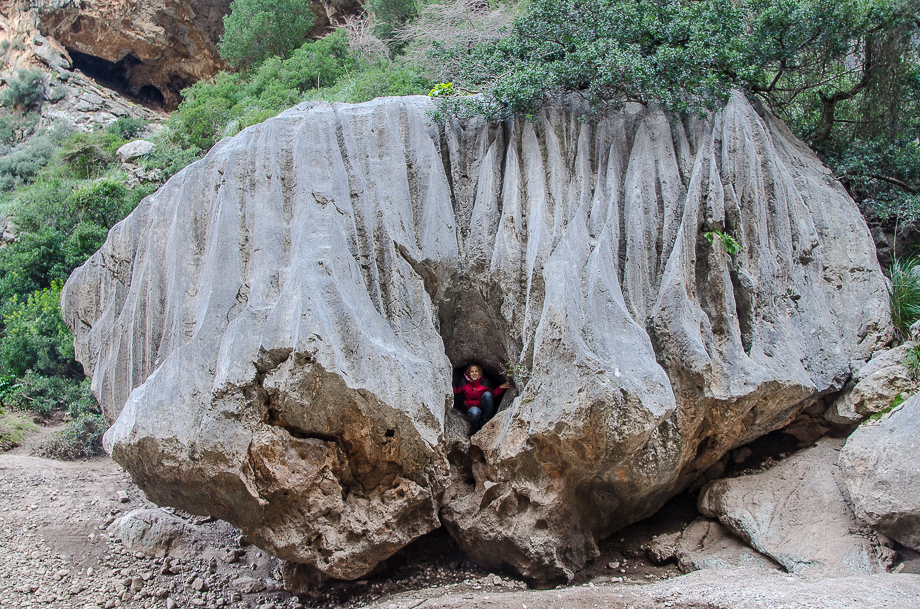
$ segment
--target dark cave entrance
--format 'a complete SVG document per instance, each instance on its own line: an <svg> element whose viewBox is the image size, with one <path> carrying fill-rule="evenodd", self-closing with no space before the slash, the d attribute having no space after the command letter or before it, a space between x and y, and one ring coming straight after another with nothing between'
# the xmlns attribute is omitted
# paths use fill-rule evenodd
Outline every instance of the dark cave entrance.
<svg viewBox="0 0 920 609"><path fill-rule="evenodd" d="M465 383L464 374L467 367L474 363L480 366L484 377L493 389L508 381L505 365L521 350L513 342L509 330L503 322L496 305L476 287L468 285L453 291L444 298L439 309L440 330L446 354L452 365L452 383L455 387ZM521 388L512 387L495 398L496 412L508 406ZM462 396L455 395L454 407L464 412Z"/></svg>
<svg viewBox="0 0 920 609"><path fill-rule="evenodd" d="M117 92L134 102L144 106L159 109L165 109L165 97L162 91L149 83L138 87L131 82L132 73L141 65L141 61L135 56L130 54L117 62L113 62L68 48L67 50L71 57L74 69L79 70L88 77L100 84Z"/></svg>

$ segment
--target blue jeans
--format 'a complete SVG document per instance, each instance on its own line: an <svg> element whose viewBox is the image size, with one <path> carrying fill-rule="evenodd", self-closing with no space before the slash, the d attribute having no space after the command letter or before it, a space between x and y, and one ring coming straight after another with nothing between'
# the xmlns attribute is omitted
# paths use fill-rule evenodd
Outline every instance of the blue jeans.
<svg viewBox="0 0 920 609"><path fill-rule="evenodd" d="M475 407L471 407L467 412L468 419L472 426L474 431L478 431L481 427L493 417L495 413L494 399L491 393L487 391L482 396L480 403L480 408Z"/></svg>

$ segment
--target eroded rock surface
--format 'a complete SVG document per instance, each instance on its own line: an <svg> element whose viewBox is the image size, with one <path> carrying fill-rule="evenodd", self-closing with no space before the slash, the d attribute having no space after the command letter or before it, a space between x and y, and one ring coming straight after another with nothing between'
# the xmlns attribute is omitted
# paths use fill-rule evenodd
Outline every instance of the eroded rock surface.
<svg viewBox="0 0 920 609"><path fill-rule="evenodd" d="M889 541L876 535L856 519L843 494L841 477L837 466L838 454L843 442L836 439L823 439L813 448L802 451L762 473L717 481L702 490L698 506L703 514L715 518L755 549L777 561L790 572L817 577L837 577L885 572L895 558Z"/></svg>
<svg viewBox="0 0 920 609"><path fill-rule="evenodd" d="M548 107L532 121L432 123L429 98L391 98L358 105L303 104L216 146L206 158L178 174L111 231L105 246L71 277L64 294L64 315L75 332L77 353L111 422L105 445L155 501L217 516L242 527L262 548L335 577L358 578L411 539L444 523L474 560L489 566L509 565L537 582L565 579L597 552L596 540L651 513L730 450L786 423L849 377L849 360L865 359L891 336L885 287L864 222L840 185L783 125L736 93L721 113L684 122L638 105L583 123L577 101ZM460 418L449 416L451 369L475 359L494 372L510 361L523 374L498 416L470 441ZM709 230L726 231L745 247L734 257L702 235Z"/></svg>
<svg viewBox="0 0 920 609"><path fill-rule="evenodd" d="M860 425L849 437L840 453L839 463L845 487L857 516L868 523L876 530L915 550L920 551L920 395L915 395L878 420Z"/></svg>

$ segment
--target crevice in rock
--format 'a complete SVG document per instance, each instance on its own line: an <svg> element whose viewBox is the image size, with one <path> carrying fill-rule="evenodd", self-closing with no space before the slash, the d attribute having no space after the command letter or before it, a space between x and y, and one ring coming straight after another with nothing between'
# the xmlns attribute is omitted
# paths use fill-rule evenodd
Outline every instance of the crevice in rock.
<svg viewBox="0 0 920 609"><path fill-rule="evenodd" d="M743 279L739 274L739 269L737 263L732 263L729 275L732 286L734 298L736 314L740 328L742 345L746 354L750 355L753 343L753 334L754 330L753 315L753 299L749 290L745 288Z"/></svg>

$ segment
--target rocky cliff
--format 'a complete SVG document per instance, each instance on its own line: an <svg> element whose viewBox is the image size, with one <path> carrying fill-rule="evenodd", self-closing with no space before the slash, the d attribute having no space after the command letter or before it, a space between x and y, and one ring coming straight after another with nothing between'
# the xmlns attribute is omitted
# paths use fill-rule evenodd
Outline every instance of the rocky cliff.
<svg viewBox="0 0 920 609"><path fill-rule="evenodd" d="M228 13L231 0L99 0L89 3L70 0L41 0L31 3L18 0L0 0L0 37L27 48L34 43L48 46L47 52L63 58L63 62L142 102L170 109L178 107L180 90L225 68L216 46L223 29L223 16ZM360 11L360 0L317 0L312 3L315 20L311 37L319 37L347 15Z"/></svg>
<svg viewBox="0 0 920 609"><path fill-rule="evenodd" d="M356 579L411 540L443 523L477 562L510 567L538 582L566 579L597 552L596 540L652 513L730 450L780 426L844 385L853 360L864 360L891 336L885 285L865 223L839 183L782 124L735 93L723 110L703 119L682 119L636 105L583 122L577 101L549 106L530 120L455 122L443 127L431 121L429 98L390 98L359 105L303 104L219 144L204 159L180 172L111 231L104 247L70 277L63 294L65 318L76 335L76 351L112 424L105 446L154 501L229 520L270 552L335 577ZM505 396L499 414L471 439L452 403L451 368L475 360L495 376L507 362L515 369L517 389ZM732 236L744 249L730 255L711 231Z"/></svg>

